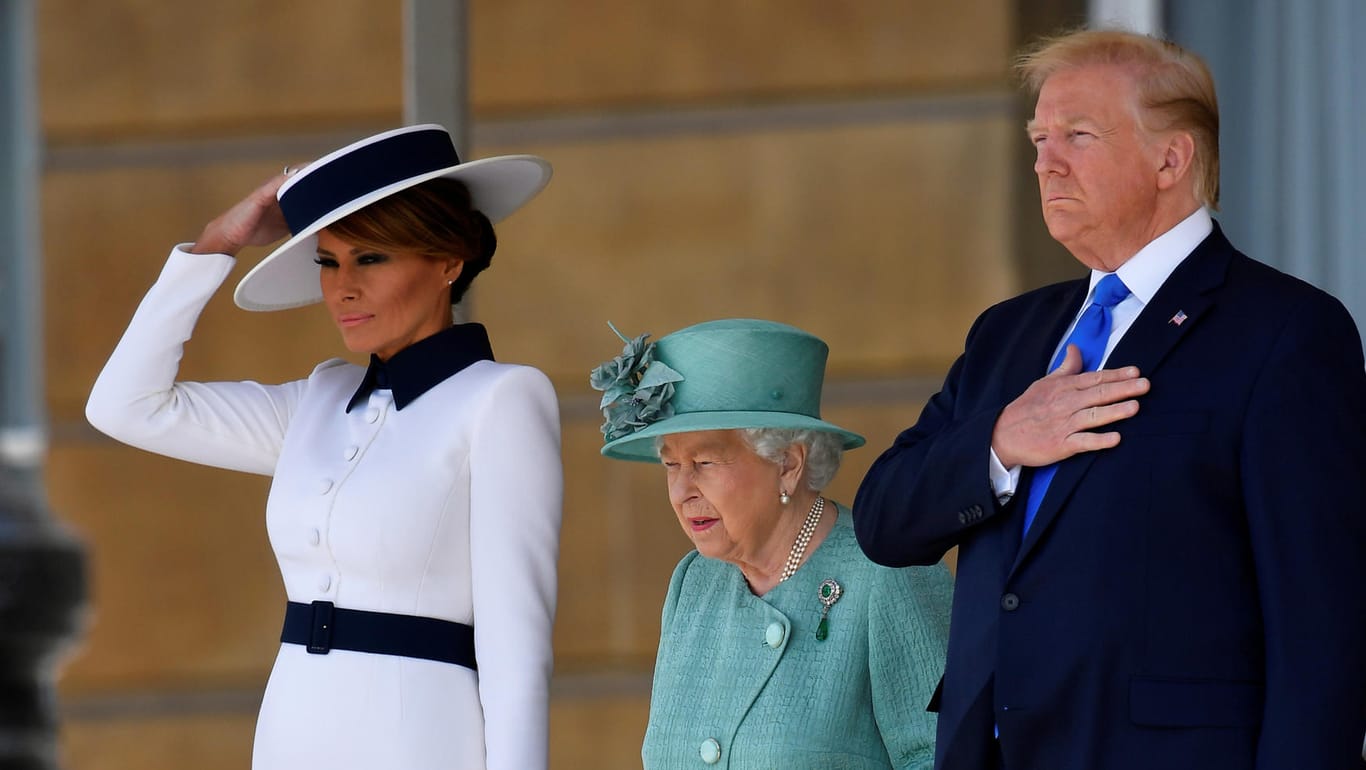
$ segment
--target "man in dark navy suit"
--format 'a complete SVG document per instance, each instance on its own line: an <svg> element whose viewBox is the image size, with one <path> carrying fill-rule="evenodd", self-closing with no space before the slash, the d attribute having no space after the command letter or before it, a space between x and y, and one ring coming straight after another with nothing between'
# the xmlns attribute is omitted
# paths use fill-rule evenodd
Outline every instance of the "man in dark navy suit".
<svg viewBox="0 0 1366 770"><path fill-rule="evenodd" d="M1366 371L1358 329L1337 299L1236 252L1211 218L1218 194L1218 118L1213 83L1203 61L1176 46L1129 33L1087 31L1054 38L1022 57L1018 68L1038 99L1027 130L1034 147L1043 212L1050 233L1091 272L1086 278L1033 291L990 308L975 323L941 390L869 470L853 507L859 543L874 561L895 566L933 563L958 546L957 580L946 672L932 707L940 710L936 767L941 770L1332 770L1360 768L1366 709Z"/></svg>

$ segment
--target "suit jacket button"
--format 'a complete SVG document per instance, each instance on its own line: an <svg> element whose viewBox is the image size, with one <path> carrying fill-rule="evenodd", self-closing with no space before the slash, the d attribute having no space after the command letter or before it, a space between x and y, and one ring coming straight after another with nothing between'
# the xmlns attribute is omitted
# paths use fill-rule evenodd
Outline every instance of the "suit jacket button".
<svg viewBox="0 0 1366 770"><path fill-rule="evenodd" d="M1013 593L1007 593L1002 596L1000 603L1001 608L1006 611L1009 612L1016 610L1019 606L1020 602L1019 597Z"/></svg>
<svg viewBox="0 0 1366 770"><path fill-rule="evenodd" d="M966 524L968 521L968 517L966 511L958 511L958 518L961 524Z"/></svg>

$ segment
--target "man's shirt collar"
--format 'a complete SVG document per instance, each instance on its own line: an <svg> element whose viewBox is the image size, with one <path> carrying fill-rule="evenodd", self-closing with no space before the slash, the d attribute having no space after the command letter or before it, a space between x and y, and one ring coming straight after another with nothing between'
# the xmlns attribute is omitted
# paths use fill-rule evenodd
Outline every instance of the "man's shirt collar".
<svg viewBox="0 0 1366 770"><path fill-rule="evenodd" d="M1166 280L1176 268L1213 231L1213 220L1208 210L1202 206L1185 219L1146 245L1115 271L1134 296L1146 307ZM1092 290L1105 273L1092 270L1090 286Z"/></svg>

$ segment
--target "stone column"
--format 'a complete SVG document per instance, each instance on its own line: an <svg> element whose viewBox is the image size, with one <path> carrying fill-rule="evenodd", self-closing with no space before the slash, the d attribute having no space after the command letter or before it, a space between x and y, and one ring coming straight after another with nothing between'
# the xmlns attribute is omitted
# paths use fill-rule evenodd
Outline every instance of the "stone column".
<svg viewBox="0 0 1366 770"><path fill-rule="evenodd" d="M55 662L77 632L86 598L84 556L81 546L48 516L42 484L42 463L46 450L46 422L41 394L41 293L37 203L39 197L38 150L33 45L36 36L33 0L0 0L0 768L7 770L45 770L56 767Z"/></svg>

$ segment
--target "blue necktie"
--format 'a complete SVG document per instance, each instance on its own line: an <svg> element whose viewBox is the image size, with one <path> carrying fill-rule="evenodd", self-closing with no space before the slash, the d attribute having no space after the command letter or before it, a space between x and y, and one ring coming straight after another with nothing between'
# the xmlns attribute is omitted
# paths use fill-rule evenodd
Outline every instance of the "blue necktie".
<svg viewBox="0 0 1366 770"><path fill-rule="evenodd" d="M1050 372L1060 367L1069 344L1077 345L1081 353L1084 372L1098 369L1105 352L1112 327L1112 308L1129 295L1130 291L1116 274L1108 274L1098 282L1093 293L1092 304L1087 307L1073 330L1049 367ZM1027 532L1033 521L1057 468L1057 463L1037 468L1032 478L1026 502L1023 532Z"/></svg>

